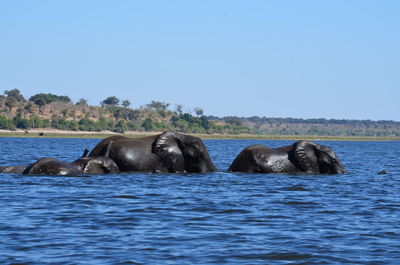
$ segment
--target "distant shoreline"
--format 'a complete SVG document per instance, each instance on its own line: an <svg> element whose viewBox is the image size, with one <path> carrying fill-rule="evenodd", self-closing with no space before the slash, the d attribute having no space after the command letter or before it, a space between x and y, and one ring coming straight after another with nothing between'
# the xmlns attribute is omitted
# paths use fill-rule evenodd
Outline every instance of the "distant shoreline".
<svg viewBox="0 0 400 265"><path fill-rule="evenodd" d="M27 137L32 138L32 137L55 138L103 138L115 135L122 135L135 138L158 134L161 132L150 132L128 131L124 133L117 133L109 131L94 132L90 131L78 131L62 130L47 128L42 129L22 130L18 129L14 131L8 130L0 130L0 137ZM316 141L320 140L323 141L399 141L400 137L362 137L358 136L354 137L346 136L328 136L306 135L267 135L245 134L191 134L204 139L233 139L266 140L309 140Z"/></svg>

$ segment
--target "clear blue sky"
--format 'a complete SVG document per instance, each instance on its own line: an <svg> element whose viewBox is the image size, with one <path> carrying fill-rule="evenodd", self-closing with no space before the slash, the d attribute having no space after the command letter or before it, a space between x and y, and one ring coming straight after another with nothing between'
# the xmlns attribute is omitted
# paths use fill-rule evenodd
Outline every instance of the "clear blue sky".
<svg viewBox="0 0 400 265"><path fill-rule="evenodd" d="M202 107L206 115L229 116L260 116L275 117L400 120L400 1L336 0L317 1L255 0L243 1L225 0L177 1L173 0L147 1L89 1L66 1L0 1L0 92L18 87L26 98L40 92L71 96L74 102L83 97L96 106L109 95L130 100L135 108L153 100L169 102L173 109L176 104L182 104L186 109Z"/></svg>

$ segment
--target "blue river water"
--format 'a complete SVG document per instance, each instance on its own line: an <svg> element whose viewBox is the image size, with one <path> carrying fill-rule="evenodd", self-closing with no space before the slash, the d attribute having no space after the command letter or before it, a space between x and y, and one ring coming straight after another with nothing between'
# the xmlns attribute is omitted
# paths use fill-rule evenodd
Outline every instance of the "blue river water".
<svg viewBox="0 0 400 265"><path fill-rule="evenodd" d="M0 264L398 264L400 260L400 142L317 142L333 148L348 171L347 175L265 174L226 173L229 165L240 151L248 145L257 143L275 147L292 144L292 141L224 140L205 140L213 161L221 172L206 174L142 174L88 175L63 177L47 176L24 176L17 174L0 174ZM0 138L0 165L24 165L44 157L51 157L70 162L80 156L85 148L93 148L100 139ZM387 170L387 175L377 175L380 170Z"/></svg>

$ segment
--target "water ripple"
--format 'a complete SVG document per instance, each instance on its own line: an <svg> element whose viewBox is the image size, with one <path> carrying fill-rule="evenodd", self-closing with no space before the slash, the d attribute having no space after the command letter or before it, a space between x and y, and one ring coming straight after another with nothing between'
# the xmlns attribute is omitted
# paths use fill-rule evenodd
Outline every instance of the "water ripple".
<svg viewBox="0 0 400 265"><path fill-rule="evenodd" d="M24 176L16 174L0 175L0 263L5 264L396 264L400 258L400 210L400 142L327 142L322 143L333 147L350 173L342 176L289 174L251 174L219 172L207 174L145 174L139 173L78 177ZM0 146L16 146L26 152L9 152L9 148L0 150L4 155L2 165L29 163L41 157L53 157L71 161L80 155L83 148L91 148L97 143L98 139L26 139L0 138ZM257 143L281 147L290 141L218 140L208 140L206 144L217 167L225 170L242 147ZM388 170L389 174L377 175L383 169ZM48 148L63 145L67 148ZM41 155L35 150L42 150Z"/></svg>

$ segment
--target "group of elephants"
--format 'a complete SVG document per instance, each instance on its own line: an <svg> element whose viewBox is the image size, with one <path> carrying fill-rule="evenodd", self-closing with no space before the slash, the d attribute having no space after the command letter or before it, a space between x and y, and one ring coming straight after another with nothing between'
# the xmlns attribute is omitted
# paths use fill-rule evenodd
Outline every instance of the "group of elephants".
<svg viewBox="0 0 400 265"><path fill-rule="evenodd" d="M196 137L175 132L167 131L162 134L140 138L130 138L122 136L112 136L104 139L90 152L86 149L81 158L69 163L50 158L44 158L26 166L6 166L0 167L0 172L9 173L67 175L80 174L100 174L126 172L159 172L182 173L203 173L217 171L202 140ZM328 147L306 141L298 141L292 145L273 149L262 145L251 145L242 150L227 170L233 172L260 173L297 173L326 174L344 174L346 171L334 152Z"/></svg>

